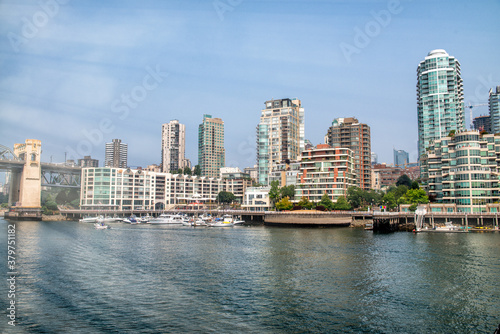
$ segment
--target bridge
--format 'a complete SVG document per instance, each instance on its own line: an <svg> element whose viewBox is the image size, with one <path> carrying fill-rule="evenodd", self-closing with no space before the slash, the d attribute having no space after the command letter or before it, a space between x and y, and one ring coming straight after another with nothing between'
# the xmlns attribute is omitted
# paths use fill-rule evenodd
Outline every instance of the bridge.
<svg viewBox="0 0 500 334"><path fill-rule="evenodd" d="M3 145L0 145L0 171L8 171L10 175L9 184L9 210L4 217L15 219L28 219L41 220L41 186L51 187L80 188L81 178L81 168L59 164L41 163L41 141L34 139L27 139L24 144L15 144L13 150Z"/></svg>

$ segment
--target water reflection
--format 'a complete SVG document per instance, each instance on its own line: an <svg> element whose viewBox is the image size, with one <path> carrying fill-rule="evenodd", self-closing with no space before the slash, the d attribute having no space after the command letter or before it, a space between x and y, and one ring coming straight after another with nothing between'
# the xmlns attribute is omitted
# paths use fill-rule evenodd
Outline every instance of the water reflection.
<svg viewBox="0 0 500 334"><path fill-rule="evenodd" d="M220 228L195 228L163 226L114 224L112 230L95 230L92 225L73 222L21 222L17 225L19 284L19 323L26 332L82 332L248 332L271 333L306 332L352 332L391 333L452 332L489 333L498 325L500 261L500 234L422 234L400 233L380 235L358 229L299 229L256 227ZM0 224L2 231L1 248L6 244L6 224Z"/></svg>

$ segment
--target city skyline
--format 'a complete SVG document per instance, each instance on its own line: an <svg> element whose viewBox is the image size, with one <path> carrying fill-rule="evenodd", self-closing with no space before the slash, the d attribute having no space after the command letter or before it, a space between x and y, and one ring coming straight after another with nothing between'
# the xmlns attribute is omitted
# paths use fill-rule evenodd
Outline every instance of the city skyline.
<svg viewBox="0 0 500 334"><path fill-rule="evenodd" d="M226 166L248 167L256 164L256 133L263 102L271 99L300 98L305 109L305 137L315 145L323 142L323 137L334 118L355 117L371 127L373 150L381 162L391 162L393 145L408 152L412 162L417 159L417 109L415 83L416 66L431 50L443 49L461 61L465 105L487 103L489 90L500 84L500 73L495 57L499 52L499 45L491 42L498 36L496 18L500 4L492 0L479 5L467 2L355 1L265 1L213 1L168 2L148 1L140 3L111 1L104 4L93 1L82 3L44 0L40 2L7 1L0 4L0 31L4 37L0 43L2 70L0 78L0 108L2 112L0 143L9 147L28 138L41 139L43 147L42 161L63 162L66 151L68 158L76 151L75 160L87 155L104 162L104 144L118 137L128 144L130 166L144 166L160 163L161 125L174 118L186 125L186 157L196 164L198 123L204 113L215 114L226 123ZM487 106L474 109L474 116L487 113ZM202 111L193 101L203 101Z"/></svg>

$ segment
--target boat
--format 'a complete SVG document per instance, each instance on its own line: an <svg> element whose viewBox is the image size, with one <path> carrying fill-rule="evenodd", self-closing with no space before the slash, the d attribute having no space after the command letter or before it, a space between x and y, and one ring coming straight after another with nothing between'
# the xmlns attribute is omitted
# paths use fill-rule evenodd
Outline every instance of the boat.
<svg viewBox="0 0 500 334"><path fill-rule="evenodd" d="M147 216L144 216L137 218L137 221L140 223L148 223L150 221L152 217L151 218L148 214Z"/></svg>
<svg viewBox="0 0 500 334"><path fill-rule="evenodd" d="M79 222L88 223L95 223L99 220L98 219L102 218L102 216L96 216L94 217L87 217L80 219L79 218Z"/></svg>
<svg viewBox="0 0 500 334"><path fill-rule="evenodd" d="M224 219L220 218L215 218L217 219L213 222L208 224L208 226L213 227L230 227L234 226L234 223L231 221L225 221Z"/></svg>
<svg viewBox="0 0 500 334"><path fill-rule="evenodd" d="M162 214L156 218L149 221L150 224L182 224L183 222L183 217L180 215L174 215Z"/></svg>
<svg viewBox="0 0 500 334"><path fill-rule="evenodd" d="M106 225L102 223L94 223L94 228L97 229L109 229L109 226Z"/></svg>
<svg viewBox="0 0 500 334"><path fill-rule="evenodd" d="M123 220L122 218L118 217L114 216L116 217L106 217L102 218L102 222L105 223L112 223L119 222Z"/></svg>
<svg viewBox="0 0 500 334"><path fill-rule="evenodd" d="M140 222L134 217L133 216L123 219L123 222L129 224L137 224Z"/></svg>
<svg viewBox="0 0 500 334"><path fill-rule="evenodd" d="M223 218L224 222L228 222L233 224L234 225L240 225L245 223L246 222L240 219L237 219L234 217L230 215L224 215Z"/></svg>
<svg viewBox="0 0 500 334"><path fill-rule="evenodd" d="M465 229L459 226L453 225L452 221L447 221L444 226L437 226L433 228L423 228L416 231L417 232L436 232L455 233L460 233L469 232Z"/></svg>

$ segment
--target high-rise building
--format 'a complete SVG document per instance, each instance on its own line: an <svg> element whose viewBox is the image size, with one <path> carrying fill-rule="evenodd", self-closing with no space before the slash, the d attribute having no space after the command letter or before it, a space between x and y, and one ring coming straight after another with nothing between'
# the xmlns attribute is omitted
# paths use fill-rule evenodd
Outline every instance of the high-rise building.
<svg viewBox="0 0 500 334"><path fill-rule="evenodd" d="M127 163L128 145L123 143L122 143L120 139L113 139L111 143L105 143L105 167L127 168Z"/></svg>
<svg viewBox="0 0 500 334"><path fill-rule="evenodd" d="M356 118L353 117L349 118L337 118L332 122L332 126L328 129L327 138L327 144L335 148L346 148L351 149L354 153L354 158L356 178L356 185L362 189L370 189L371 185L371 142L370 127L366 124L360 123Z"/></svg>
<svg viewBox="0 0 500 334"><path fill-rule="evenodd" d="M489 105L490 121L491 133L500 133L500 86L496 86L496 90L490 89L489 94L489 99L488 103Z"/></svg>
<svg viewBox="0 0 500 334"><path fill-rule="evenodd" d="M481 131L485 131L489 133L491 133L491 123L490 121L491 119L489 115L483 115L481 116L475 117L473 120L473 129L476 130Z"/></svg>
<svg viewBox="0 0 500 334"><path fill-rule="evenodd" d="M457 133L449 137L444 137L433 142L426 154L422 156L421 167L421 177L423 188L434 202L448 204L455 204L458 210L462 212L487 212L487 205L500 202L498 173L499 169L497 162L500 157L500 135L488 134L480 135L479 131L466 131Z"/></svg>
<svg viewBox="0 0 500 334"><path fill-rule="evenodd" d="M354 155L353 151L347 148L333 148L326 144L320 144L314 148L303 151L301 157L295 190L295 198L300 199L304 197L308 198L310 201L319 202L324 194L326 193L331 200L335 202L341 196L347 197L347 191L350 187L355 185L354 159Z"/></svg>
<svg viewBox="0 0 500 334"><path fill-rule="evenodd" d="M203 117L203 123L199 125L198 156L198 162L202 176L218 178L220 174L220 168L225 166L224 132L224 122L219 118L214 118L210 115L205 114Z"/></svg>
<svg viewBox="0 0 500 334"><path fill-rule="evenodd" d="M170 122L162 125L162 158L161 162L162 166L162 171L165 172L177 171L178 169L182 169L188 166L185 156L185 125L178 122L178 120L171 120Z"/></svg>
<svg viewBox="0 0 500 334"><path fill-rule="evenodd" d="M394 157L394 166L397 167L403 167L407 164L409 163L409 153L403 150L397 150L393 149Z"/></svg>
<svg viewBox="0 0 500 334"><path fill-rule="evenodd" d="M99 161L96 159L92 159L91 156L84 156L84 158L82 159L78 159L78 166L83 167L98 167Z"/></svg>
<svg viewBox="0 0 500 334"><path fill-rule="evenodd" d="M435 140L447 136L452 130L461 131L465 129L464 105L463 100L463 82L461 77L460 64L455 58L449 55L445 50L438 49L430 52L424 60L419 63L417 70L417 99L418 121L418 147L419 159L425 152L427 147Z"/></svg>
<svg viewBox="0 0 500 334"><path fill-rule="evenodd" d="M304 109L301 104L301 100L285 98L286 99L270 100L265 102L265 108L261 110L260 124L257 127L257 154L258 176L258 182L263 185L269 185L269 176L275 166L286 161L290 161L297 160L304 148Z"/></svg>
<svg viewBox="0 0 500 334"><path fill-rule="evenodd" d="M378 163L378 155L374 152L372 152L371 155L371 164L373 165Z"/></svg>

